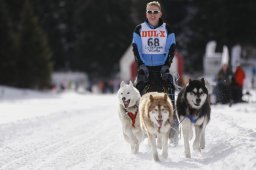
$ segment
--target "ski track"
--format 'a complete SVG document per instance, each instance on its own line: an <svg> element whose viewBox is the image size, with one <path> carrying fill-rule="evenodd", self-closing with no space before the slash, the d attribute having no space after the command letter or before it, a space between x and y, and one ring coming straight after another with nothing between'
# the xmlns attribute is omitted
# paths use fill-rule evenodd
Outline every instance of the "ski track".
<svg viewBox="0 0 256 170"><path fill-rule="evenodd" d="M135 155L130 153L130 147L124 140L122 135L121 124L118 118L117 107L117 100L115 95L99 96L89 96L84 96L62 99L56 97L49 101L50 104L60 106L50 114L43 115L6 123L0 125L0 169L6 170L29 169L37 170L42 169L52 169L56 170L69 169L74 170L78 169L95 170L115 170L146 169L150 170L159 169L221 169L229 170L252 169L256 167L256 128L249 128L245 126L246 117L241 119L235 118L225 112L226 109L233 109L236 115L240 113L251 115L256 110L256 106L249 108L244 107L244 110L239 107L234 106L230 108L226 105L217 105L212 107L212 115L211 120L206 129L206 148L200 153L195 152L191 149L193 158L189 159L184 158L183 140L181 139L177 147L169 146L169 155L167 160L162 160L161 154L161 150L158 150L161 162L156 164L152 158L151 152L146 139L141 144L139 154ZM28 110L30 104L36 104L40 109L40 100L36 101L32 99L25 102ZM67 103L67 101L72 103L72 107L64 107ZM24 102L24 100L18 101L13 102L13 105ZM42 104L44 107L47 103L45 98Z"/></svg>

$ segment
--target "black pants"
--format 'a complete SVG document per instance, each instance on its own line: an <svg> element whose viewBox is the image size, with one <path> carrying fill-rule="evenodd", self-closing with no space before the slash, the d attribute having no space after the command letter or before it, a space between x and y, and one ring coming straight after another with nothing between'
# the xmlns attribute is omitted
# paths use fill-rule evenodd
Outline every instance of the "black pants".
<svg viewBox="0 0 256 170"><path fill-rule="evenodd" d="M141 95L142 95L149 92L163 92L167 93L172 102L173 106L175 106L175 89L173 83L173 78L171 74L169 73L161 74L160 69L161 71L161 67L159 66L151 66L153 67L148 67L149 74L148 77L145 76L147 76L146 74L142 72L138 72L136 87L139 91Z"/></svg>

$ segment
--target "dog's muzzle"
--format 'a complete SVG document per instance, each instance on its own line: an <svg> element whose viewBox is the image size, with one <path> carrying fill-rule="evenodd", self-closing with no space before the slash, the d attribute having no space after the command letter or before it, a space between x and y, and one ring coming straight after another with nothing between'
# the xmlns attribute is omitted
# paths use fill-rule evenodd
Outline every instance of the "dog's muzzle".
<svg viewBox="0 0 256 170"><path fill-rule="evenodd" d="M125 107L126 108L129 106L130 100L129 98L127 101L125 97L123 97L122 100Z"/></svg>
<svg viewBox="0 0 256 170"><path fill-rule="evenodd" d="M195 103L193 104L196 106L200 106L201 100L200 98L197 98Z"/></svg>
<svg viewBox="0 0 256 170"><path fill-rule="evenodd" d="M156 120L160 128L161 126L162 128L163 120L162 119L158 119L155 117Z"/></svg>

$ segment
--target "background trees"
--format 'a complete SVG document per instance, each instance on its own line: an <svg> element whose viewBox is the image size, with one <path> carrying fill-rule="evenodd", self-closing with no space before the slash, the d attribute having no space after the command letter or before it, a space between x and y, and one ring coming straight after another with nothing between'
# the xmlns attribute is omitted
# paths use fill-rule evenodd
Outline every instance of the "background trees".
<svg viewBox="0 0 256 170"><path fill-rule="evenodd" d="M48 45L47 39L45 34L39 25L37 17L34 15L32 7L29 0L26 0L23 8L21 14L21 21L19 33L18 37L17 64L17 70L19 70L17 74L18 81L17 86L25 88L37 88L41 89L50 86L51 80L51 71L52 67L50 59L51 59L51 51Z"/></svg>
<svg viewBox="0 0 256 170"><path fill-rule="evenodd" d="M0 84L12 85L14 86L34 88L42 88L48 86L50 79L51 70L68 70L83 71L94 77L107 78L118 72L118 64L121 57L131 42L133 28L138 24L144 21L145 17L145 6L148 1L126 0L102 0L98 2L91 0L34 0L29 2L26 0L0 0ZM224 43L230 47L238 42L244 46L256 47L256 25L255 14L256 1L252 0L241 1L237 0L213 0L209 1L201 0L159 0L163 8L164 16L164 20L172 27L176 34L178 49L185 58L185 71L193 72L202 70L202 61L206 43L211 40L216 40L221 47Z"/></svg>

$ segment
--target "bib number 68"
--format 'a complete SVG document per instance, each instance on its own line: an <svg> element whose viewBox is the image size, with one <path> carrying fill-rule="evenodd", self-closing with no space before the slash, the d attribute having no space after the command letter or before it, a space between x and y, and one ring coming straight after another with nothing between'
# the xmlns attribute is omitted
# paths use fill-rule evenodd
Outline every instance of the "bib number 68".
<svg viewBox="0 0 256 170"><path fill-rule="evenodd" d="M148 46L159 46L159 39L157 38L149 38L147 44L148 42Z"/></svg>

